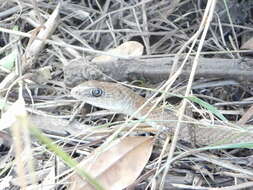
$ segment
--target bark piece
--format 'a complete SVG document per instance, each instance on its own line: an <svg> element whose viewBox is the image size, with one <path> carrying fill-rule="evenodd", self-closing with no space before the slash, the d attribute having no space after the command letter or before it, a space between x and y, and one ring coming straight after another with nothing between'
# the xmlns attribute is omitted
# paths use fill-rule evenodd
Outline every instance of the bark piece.
<svg viewBox="0 0 253 190"><path fill-rule="evenodd" d="M172 66L174 58L168 57L166 58L151 58L135 60L118 60L113 62L93 63L88 63L83 59L77 59L70 62L70 64L64 66L64 76L66 85L70 86L74 86L84 81L91 80L96 80L111 81L112 79L120 81L133 80L141 80L148 81L152 83L157 83L162 81L168 79ZM199 58L199 65L195 77L212 77L219 78L234 79L240 81L253 81L253 76L252 74L253 70L253 60L230 59L210 58ZM181 76L183 77L188 77L191 71L191 61L190 59L182 71Z"/></svg>

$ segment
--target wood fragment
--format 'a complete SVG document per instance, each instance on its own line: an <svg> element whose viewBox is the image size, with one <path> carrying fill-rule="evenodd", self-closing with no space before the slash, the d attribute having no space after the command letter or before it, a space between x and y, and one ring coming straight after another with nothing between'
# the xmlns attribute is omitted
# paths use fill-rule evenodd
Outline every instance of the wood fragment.
<svg viewBox="0 0 253 190"><path fill-rule="evenodd" d="M64 66L64 72L65 84L69 86L74 86L84 81L91 80L98 80L109 81L113 80L122 81L130 80L128 81L139 80L148 81L152 83L157 83L162 81L168 79L172 66L174 58L170 57L164 58L152 58L133 60L119 60L112 62L92 63L88 63L83 59L76 59L72 61L67 65ZM203 77L207 78L210 77L215 78L234 79L238 81L253 81L253 77L252 73L253 69L253 60L230 59L210 58L199 58L199 65L195 76L196 78ZM191 69L191 61L190 59L182 71L181 76L184 77L188 77L190 73Z"/></svg>
<svg viewBox="0 0 253 190"><path fill-rule="evenodd" d="M248 120L252 117L253 113L253 105L252 105L241 118L237 123L237 124L242 125L246 124Z"/></svg>

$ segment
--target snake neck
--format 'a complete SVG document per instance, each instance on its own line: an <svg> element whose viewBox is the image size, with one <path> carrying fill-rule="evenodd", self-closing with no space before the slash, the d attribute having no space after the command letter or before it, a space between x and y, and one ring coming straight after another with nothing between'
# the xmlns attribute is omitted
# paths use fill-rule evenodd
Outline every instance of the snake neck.
<svg viewBox="0 0 253 190"><path fill-rule="evenodd" d="M126 114L127 115L132 116L138 119L145 120L144 123L145 123L157 129L164 129L168 124L168 120L176 119L176 117L173 117L170 112L167 111L160 107L149 102L144 98L138 95L133 94L130 96L128 96L128 99L124 101L125 105L123 109L122 108L122 113Z"/></svg>

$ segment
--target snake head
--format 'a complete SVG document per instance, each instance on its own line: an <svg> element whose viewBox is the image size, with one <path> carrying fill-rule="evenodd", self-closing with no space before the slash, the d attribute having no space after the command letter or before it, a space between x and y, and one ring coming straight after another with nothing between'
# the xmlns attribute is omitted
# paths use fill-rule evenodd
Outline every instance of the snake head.
<svg viewBox="0 0 253 190"><path fill-rule="evenodd" d="M92 80L80 84L75 87L71 90L71 96L79 100L81 100L85 102L94 106L113 111L120 113L128 114L135 111L137 109L136 108L134 104L136 100L143 98L136 94L130 89L126 87L116 83L106 82Z"/></svg>

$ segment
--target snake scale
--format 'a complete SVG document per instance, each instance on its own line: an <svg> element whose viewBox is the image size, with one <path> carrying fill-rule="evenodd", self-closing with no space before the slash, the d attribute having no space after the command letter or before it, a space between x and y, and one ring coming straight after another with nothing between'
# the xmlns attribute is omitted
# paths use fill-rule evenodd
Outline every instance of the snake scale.
<svg viewBox="0 0 253 190"><path fill-rule="evenodd" d="M71 90L71 96L79 100L84 101L87 103L100 108L106 109L120 113L125 114L130 116L138 110L147 100L133 91L129 88L117 83L97 81L93 80L79 84ZM190 126L186 124L183 124L180 131L179 138L180 139L190 142L194 141L194 143L201 145L225 144L236 143L253 142L253 130L248 128L242 128L238 126L226 126L228 127L216 126L207 127L205 126ZM171 112L164 111L160 108L156 107L156 108L152 110L146 118L145 123L157 129L162 129L166 128L172 135L175 129L177 120L177 116ZM134 117L138 119L143 119L152 107L153 103L146 103L145 107L141 108Z"/></svg>

